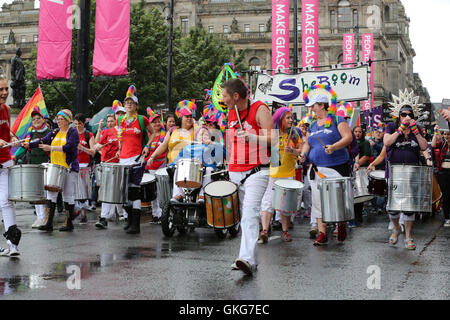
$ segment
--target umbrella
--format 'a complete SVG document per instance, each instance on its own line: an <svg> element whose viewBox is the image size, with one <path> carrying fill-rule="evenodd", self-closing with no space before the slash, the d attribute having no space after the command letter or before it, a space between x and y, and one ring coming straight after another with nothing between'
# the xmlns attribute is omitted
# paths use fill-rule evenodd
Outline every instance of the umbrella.
<svg viewBox="0 0 450 320"><path fill-rule="evenodd" d="M104 108L93 116L89 122L89 128L92 133L96 134L100 120L104 119L103 120L103 127L105 127L106 126L107 116L115 113L112 111L112 107L104 107Z"/></svg>

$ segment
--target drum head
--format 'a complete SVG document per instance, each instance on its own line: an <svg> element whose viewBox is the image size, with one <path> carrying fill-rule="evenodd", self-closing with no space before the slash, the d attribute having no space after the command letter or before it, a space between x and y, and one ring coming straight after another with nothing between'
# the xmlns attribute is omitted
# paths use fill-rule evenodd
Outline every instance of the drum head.
<svg viewBox="0 0 450 320"><path fill-rule="evenodd" d="M375 179L384 180L385 178L385 171L381 170L376 170L371 172L370 171L369 176Z"/></svg>
<svg viewBox="0 0 450 320"><path fill-rule="evenodd" d="M278 180L274 182L274 184L280 187L287 189L302 189L304 185L300 182L296 180Z"/></svg>
<svg viewBox="0 0 450 320"><path fill-rule="evenodd" d="M156 177L152 174L148 173L144 173L143 177L141 181L141 185L146 184L152 182L156 180Z"/></svg>
<svg viewBox="0 0 450 320"><path fill-rule="evenodd" d="M233 183L228 181L215 181L210 183L204 187L204 193L214 197L218 197L225 196L233 194L237 190L237 186Z"/></svg>

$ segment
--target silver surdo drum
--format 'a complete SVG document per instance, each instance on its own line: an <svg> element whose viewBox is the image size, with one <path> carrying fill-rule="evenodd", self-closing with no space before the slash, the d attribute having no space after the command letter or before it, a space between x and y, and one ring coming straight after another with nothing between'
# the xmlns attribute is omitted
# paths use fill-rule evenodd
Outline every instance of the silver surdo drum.
<svg viewBox="0 0 450 320"><path fill-rule="evenodd" d="M45 182L44 188L49 191L56 192L61 192L65 184L66 177L69 170L62 166L54 164L48 163L44 163L45 171L45 178L44 184Z"/></svg>
<svg viewBox="0 0 450 320"><path fill-rule="evenodd" d="M92 179L90 170L89 166L84 168L79 168L79 172L77 176L76 186L75 193L75 200L86 200L91 199L92 195Z"/></svg>
<svg viewBox="0 0 450 320"><path fill-rule="evenodd" d="M95 181L96 186L98 186L99 188L101 181L101 166L102 165L99 164L95 165L94 169Z"/></svg>
<svg viewBox="0 0 450 320"><path fill-rule="evenodd" d="M166 167L159 169L155 171L157 190L158 197L160 208L164 208L165 204L168 203L172 196L172 184L170 183L169 176L167 172Z"/></svg>
<svg viewBox="0 0 450 320"><path fill-rule="evenodd" d="M304 185L300 182L296 180L290 180L285 179L274 181L273 188L273 196L272 201L274 209L280 211L285 214L290 214L298 212L298 200L301 196Z"/></svg>
<svg viewBox="0 0 450 320"><path fill-rule="evenodd" d="M344 222L354 220L354 201L352 179L351 177L334 177L330 178L319 179L318 188L320 191L322 216L323 222L327 223L336 222Z"/></svg>
<svg viewBox="0 0 450 320"><path fill-rule="evenodd" d="M117 163L101 163L101 180L98 197L100 202L122 204L128 202L128 186L129 174L130 166Z"/></svg>
<svg viewBox="0 0 450 320"><path fill-rule="evenodd" d="M426 166L400 165L390 165L389 169L388 192L387 211L396 212L432 212L432 188L433 168Z"/></svg>
<svg viewBox="0 0 450 320"><path fill-rule="evenodd" d="M369 180L365 168L360 168L359 170L354 173L355 174L354 181L354 203L360 203L368 201L374 198L374 195L369 192Z"/></svg>
<svg viewBox="0 0 450 320"><path fill-rule="evenodd" d="M176 167L175 182L177 186L184 188L198 188L202 186L202 177L203 179L202 170L202 161L195 159L188 159L184 158L176 161Z"/></svg>
<svg viewBox="0 0 450 320"><path fill-rule="evenodd" d="M42 201L46 199L44 184L44 178L45 168L43 165L33 164L25 164L21 165L16 165L8 168L9 172L8 180L9 192L8 198L10 201L27 202Z"/></svg>

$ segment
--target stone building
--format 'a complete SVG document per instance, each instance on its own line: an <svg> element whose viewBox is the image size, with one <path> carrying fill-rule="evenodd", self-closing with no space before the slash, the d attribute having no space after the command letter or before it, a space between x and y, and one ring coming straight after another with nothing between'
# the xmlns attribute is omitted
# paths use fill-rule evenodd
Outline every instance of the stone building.
<svg viewBox="0 0 450 320"><path fill-rule="evenodd" d="M319 65L328 65L342 62L343 51L342 46L344 32L359 34L359 54L361 58L361 33L374 33L374 60L389 60L374 63L374 104L378 105L391 100L391 94L398 95L399 89L407 88L415 90L421 97L421 103L429 102L430 98L426 89L422 85L419 75L413 71L413 57L416 55L409 38L409 19L400 0L319 0ZM246 62L250 68L263 70L272 68L271 63L271 27L272 1L268 0L180 0L175 2L175 9L174 22L185 34L191 27L201 26L210 32L228 40L236 50L246 50ZM301 1L299 0L298 24L294 26L293 10L291 0L290 31L291 56L290 58L292 67L294 56L293 52L294 32L296 27L299 34L299 59L298 64L301 68ZM145 0L151 5L157 5L167 14L168 3L160 0Z"/></svg>

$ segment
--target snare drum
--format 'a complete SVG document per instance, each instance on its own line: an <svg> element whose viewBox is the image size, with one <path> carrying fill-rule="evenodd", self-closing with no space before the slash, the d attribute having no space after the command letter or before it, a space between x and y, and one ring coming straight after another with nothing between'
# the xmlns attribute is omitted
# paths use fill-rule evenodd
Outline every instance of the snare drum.
<svg viewBox="0 0 450 320"><path fill-rule="evenodd" d="M141 187L142 202L147 203L148 203L156 199L157 195L157 191L156 178L153 174L148 173L144 173L142 180L140 185Z"/></svg>
<svg viewBox="0 0 450 320"><path fill-rule="evenodd" d="M354 183L354 203L360 203L368 201L374 198L374 196L369 192L368 188L369 182L368 177L363 167L361 169L355 172Z"/></svg>
<svg viewBox="0 0 450 320"><path fill-rule="evenodd" d="M371 194L383 197L387 195L387 183L385 177L385 171L383 170L376 170L369 173L369 178L368 176L369 182L368 189Z"/></svg>
<svg viewBox="0 0 450 320"><path fill-rule="evenodd" d="M207 221L208 225L215 228L228 228L237 224L240 220L238 190L237 185L229 181L214 181L204 186L204 192Z"/></svg>
<svg viewBox="0 0 450 320"><path fill-rule="evenodd" d="M77 176L75 194L75 200L79 201L80 200L86 200L91 199L92 193L92 180L89 167L82 167L84 168L79 168L79 171Z"/></svg>
<svg viewBox="0 0 450 320"><path fill-rule="evenodd" d="M176 185L182 188L198 188L202 186L202 161L195 159L189 159L183 158L178 160L176 164L176 174L175 181Z"/></svg>
<svg viewBox="0 0 450 320"><path fill-rule="evenodd" d="M165 204L168 203L172 196L172 185L170 182L169 176L167 172L166 167L159 169L155 171L157 190L160 208L164 208Z"/></svg>
<svg viewBox="0 0 450 320"><path fill-rule="evenodd" d="M8 198L10 201L29 202L45 203L46 197L44 187L44 174L45 170L44 166L36 164L26 164L22 165L16 165L8 168L9 172L8 178L9 194Z"/></svg>
<svg viewBox="0 0 450 320"><path fill-rule="evenodd" d="M45 182L44 189L53 192L61 192L64 186L68 169L62 166L49 163L45 163Z"/></svg>

